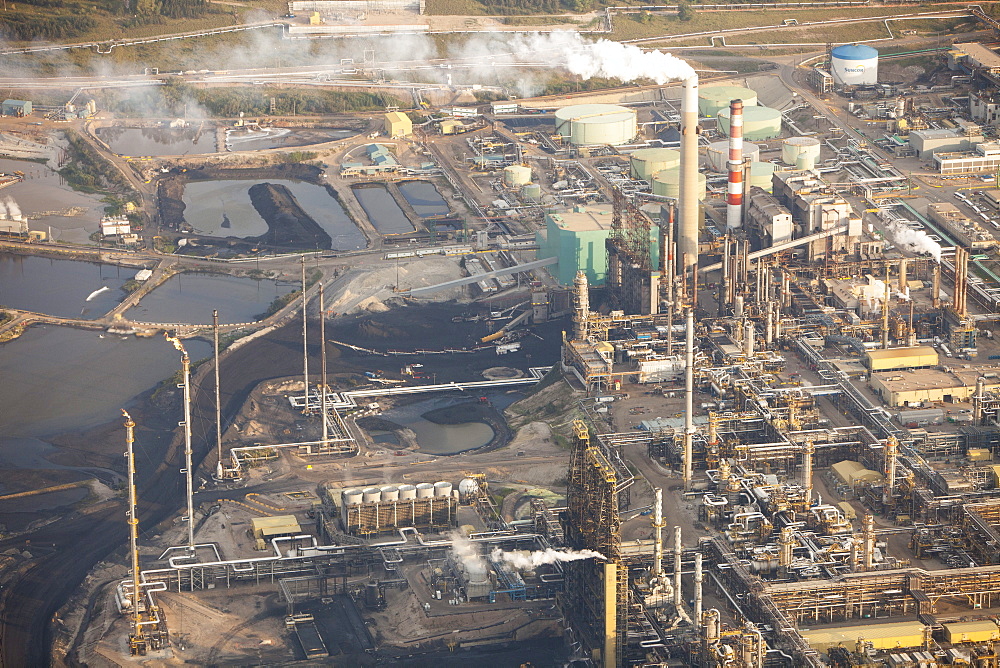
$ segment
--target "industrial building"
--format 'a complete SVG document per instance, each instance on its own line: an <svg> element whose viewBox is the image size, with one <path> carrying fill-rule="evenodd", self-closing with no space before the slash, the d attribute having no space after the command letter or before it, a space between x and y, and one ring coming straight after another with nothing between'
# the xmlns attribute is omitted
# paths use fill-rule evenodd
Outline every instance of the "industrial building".
<svg viewBox="0 0 1000 668"><path fill-rule="evenodd" d="M412 135L413 128L411 119L406 113L398 111L389 112L384 115L384 131L387 136L391 138L404 138Z"/></svg>
<svg viewBox="0 0 1000 668"><path fill-rule="evenodd" d="M32 114L32 102L23 100L7 99L0 103L0 113L4 116L14 116L23 117Z"/></svg>

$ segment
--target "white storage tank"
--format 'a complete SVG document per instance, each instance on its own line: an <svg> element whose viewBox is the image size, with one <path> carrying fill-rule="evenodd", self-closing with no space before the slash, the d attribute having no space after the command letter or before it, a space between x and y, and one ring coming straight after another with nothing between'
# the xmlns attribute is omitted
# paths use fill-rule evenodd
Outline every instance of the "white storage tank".
<svg viewBox="0 0 1000 668"><path fill-rule="evenodd" d="M709 169L715 172L728 172L729 148L729 140L723 140L710 143L707 149L707 165ZM753 143L743 142L743 157L752 161L758 160L760 151L759 147Z"/></svg>
<svg viewBox="0 0 1000 668"><path fill-rule="evenodd" d="M775 170L775 164L768 162L754 161L750 165L749 183L751 187L756 186L761 188L768 192L772 192L772 177Z"/></svg>
<svg viewBox="0 0 1000 668"><path fill-rule="evenodd" d="M465 478L459 482L458 490L463 499L478 494L478 483L474 480L470 478Z"/></svg>
<svg viewBox="0 0 1000 668"><path fill-rule="evenodd" d="M680 170L677 168L670 170L665 170L654 174L651 183L652 189L652 193L656 195L674 198L678 198L680 189ZM699 201L705 200L707 192L707 180L705 174L699 173L696 186L698 194Z"/></svg>
<svg viewBox="0 0 1000 668"><path fill-rule="evenodd" d="M513 188L519 187L529 183L532 177L532 171L529 166L518 164L506 166L503 171L503 181L506 186Z"/></svg>
<svg viewBox="0 0 1000 668"><path fill-rule="evenodd" d="M656 172L677 167L680 163L680 154L677 150L665 148L645 148L632 152L629 156L631 178L649 180Z"/></svg>
<svg viewBox="0 0 1000 668"><path fill-rule="evenodd" d="M434 496L434 485L430 483L420 483L416 485L416 498L429 498Z"/></svg>
<svg viewBox="0 0 1000 668"><path fill-rule="evenodd" d="M415 499L417 495L415 486L409 484L399 485L398 491L400 500L408 500Z"/></svg>
<svg viewBox="0 0 1000 668"><path fill-rule="evenodd" d="M820 156L821 146L820 140L814 137L791 137L783 141L781 161L788 165L794 166L798 169L813 169Z"/></svg>
<svg viewBox="0 0 1000 668"><path fill-rule="evenodd" d="M363 489L363 503L375 503L381 501L381 490L377 487L371 487Z"/></svg>
<svg viewBox="0 0 1000 668"><path fill-rule="evenodd" d="M453 486L451 482L445 481L439 481L434 484L434 495L438 497L446 497L451 496Z"/></svg>
<svg viewBox="0 0 1000 668"><path fill-rule="evenodd" d="M576 146L599 145L621 145L631 142L638 134L637 115L634 110L622 106L605 104L581 104L564 107L555 112L555 130L569 143Z"/></svg>
<svg viewBox="0 0 1000 668"><path fill-rule="evenodd" d="M737 86L708 86L699 88L698 97L699 115L705 117L716 117L722 109L728 109L732 100L742 100L744 107L758 105L758 100L756 92L748 88Z"/></svg>
<svg viewBox="0 0 1000 668"><path fill-rule="evenodd" d="M873 85L877 83L878 61L878 51L873 47L862 44L845 44L831 50L831 73L835 85Z"/></svg>
<svg viewBox="0 0 1000 668"><path fill-rule="evenodd" d="M381 501L385 502L396 501L399 499L399 487L395 485L387 485L380 488L381 496Z"/></svg>
<svg viewBox="0 0 1000 668"><path fill-rule="evenodd" d="M526 200L534 202L540 201L541 197L541 185L534 183L529 183L522 186L521 191L521 196Z"/></svg>
<svg viewBox="0 0 1000 668"><path fill-rule="evenodd" d="M342 501L344 506L355 505L363 502L363 492L361 489L353 488L342 491Z"/></svg>
<svg viewBox="0 0 1000 668"><path fill-rule="evenodd" d="M758 141L772 139L780 136L782 122L781 113L776 109L760 106L752 106L743 108L743 139L751 141ZM718 113L718 128L724 135L729 135L730 110L726 108Z"/></svg>

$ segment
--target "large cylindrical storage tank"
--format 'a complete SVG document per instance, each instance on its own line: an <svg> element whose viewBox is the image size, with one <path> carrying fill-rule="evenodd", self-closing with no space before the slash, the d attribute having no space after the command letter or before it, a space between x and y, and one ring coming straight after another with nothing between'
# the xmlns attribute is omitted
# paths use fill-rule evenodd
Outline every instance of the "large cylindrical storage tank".
<svg viewBox="0 0 1000 668"><path fill-rule="evenodd" d="M710 86L699 88L698 99L699 115L705 117L716 117L722 109L728 109L732 100L741 99L745 107L758 105L757 94L751 89L738 86Z"/></svg>
<svg viewBox="0 0 1000 668"><path fill-rule="evenodd" d="M678 198L680 191L680 168L669 170L664 170L654 174L651 183L652 189L652 193L656 195L674 198ZM704 174L698 173L697 183L696 187L699 201L705 200L707 192L707 180Z"/></svg>
<svg viewBox="0 0 1000 668"><path fill-rule="evenodd" d="M381 501L381 492L380 488L376 487L371 487L363 489L363 503L373 503Z"/></svg>
<svg viewBox="0 0 1000 668"><path fill-rule="evenodd" d="M409 484L399 485L398 491L400 500L408 500L415 499L417 495L415 486Z"/></svg>
<svg viewBox="0 0 1000 668"><path fill-rule="evenodd" d="M752 106L743 108L743 139L757 141L772 139L780 136L782 119L779 111L773 108L758 106ZM724 135L729 135L730 110L726 108L718 113L718 128Z"/></svg>
<svg viewBox="0 0 1000 668"><path fill-rule="evenodd" d="M814 137L791 137L783 141L781 159L783 163L802 169L813 169L820 156L821 144L820 140ZM799 167L800 161L804 166Z"/></svg>
<svg viewBox="0 0 1000 668"><path fill-rule="evenodd" d="M516 164L505 167L503 171L503 181L506 186L511 187L520 187L530 182L532 177L532 172L530 167L525 165Z"/></svg>
<svg viewBox="0 0 1000 668"><path fill-rule="evenodd" d="M541 200L541 185L533 183L527 183L521 189L521 197L528 201L537 202Z"/></svg>
<svg viewBox="0 0 1000 668"><path fill-rule="evenodd" d="M380 488L381 496L381 500L384 502L397 501L399 498L399 487L395 485L387 485Z"/></svg>
<svg viewBox="0 0 1000 668"><path fill-rule="evenodd" d="M832 49L831 56L831 72L835 85L873 85L877 83L878 63L878 51L871 46L860 44L846 44Z"/></svg>
<svg viewBox="0 0 1000 668"><path fill-rule="evenodd" d="M680 163L680 154L678 150L663 148L645 148L632 152L629 156L631 178L649 180L655 172L678 167Z"/></svg>
<svg viewBox="0 0 1000 668"><path fill-rule="evenodd" d="M616 105L602 104L582 104L565 107L555 112L555 130L569 143L576 146L599 145L622 145L630 142L636 137L638 129L636 112L632 109Z"/></svg>
<svg viewBox="0 0 1000 668"><path fill-rule="evenodd" d="M344 506L355 505L363 502L363 493L361 489L353 488L342 491L342 501Z"/></svg>
<svg viewBox="0 0 1000 668"><path fill-rule="evenodd" d="M420 483L416 485L416 498L429 498L434 496L434 485L430 483Z"/></svg>
<svg viewBox="0 0 1000 668"><path fill-rule="evenodd" d="M438 497L446 497L451 496L453 486L451 482L445 481L439 481L434 484L434 495Z"/></svg>
<svg viewBox="0 0 1000 668"><path fill-rule="evenodd" d="M728 172L729 146L729 140L713 142L707 147L707 164L708 168L715 172ZM755 161L759 159L760 150L758 146L744 141L742 151L743 158Z"/></svg>
<svg viewBox="0 0 1000 668"><path fill-rule="evenodd" d="M775 170L774 163L757 161L750 163L749 185L759 187L770 193L772 190L772 176Z"/></svg>

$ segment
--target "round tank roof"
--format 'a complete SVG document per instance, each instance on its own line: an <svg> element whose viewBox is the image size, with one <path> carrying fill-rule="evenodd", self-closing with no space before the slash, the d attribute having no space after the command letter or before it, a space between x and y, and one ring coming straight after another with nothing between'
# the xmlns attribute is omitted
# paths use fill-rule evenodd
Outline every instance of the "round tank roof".
<svg viewBox="0 0 1000 668"><path fill-rule="evenodd" d="M849 44L836 47L831 52L832 57L843 60L866 60L878 57L879 52L874 48L870 46L862 44Z"/></svg>
<svg viewBox="0 0 1000 668"><path fill-rule="evenodd" d="M561 108L554 113L557 121L573 121L579 123L595 123L599 124L613 122L620 122L636 116L636 112L631 109L617 105L605 104L579 104Z"/></svg>
<svg viewBox="0 0 1000 668"><path fill-rule="evenodd" d="M727 104L735 99L743 100L744 104L748 104L747 100L751 99L756 100L757 94L751 89L739 86L710 86L701 88L700 87L698 95L700 99L710 100L723 101Z"/></svg>
<svg viewBox="0 0 1000 668"><path fill-rule="evenodd" d="M744 107L743 114L743 139L754 141L772 139L780 135L782 120L780 111L772 108L760 106ZM719 129L728 136L729 130L730 112L727 107L718 113Z"/></svg>

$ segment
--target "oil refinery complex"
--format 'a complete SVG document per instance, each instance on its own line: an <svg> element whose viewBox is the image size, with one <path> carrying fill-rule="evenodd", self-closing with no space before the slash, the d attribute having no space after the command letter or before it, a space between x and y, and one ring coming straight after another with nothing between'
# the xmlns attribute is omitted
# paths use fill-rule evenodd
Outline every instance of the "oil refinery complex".
<svg viewBox="0 0 1000 668"><path fill-rule="evenodd" d="M1000 668L1000 72L999 23L977 6L963 10L979 29L958 41L914 39L927 49L893 54L869 44L833 44L819 54L778 59L743 77L679 64L662 85L634 85L591 93L482 102L448 78L450 102L430 104L415 87L413 105L341 121L341 135L317 127L285 129L320 156L310 165L245 167L239 143L273 135L280 127L242 117L231 126L185 128L209 153L131 157L113 143L136 126L98 114L96 101L75 122L95 149L148 189L154 232L109 214L97 236L144 273L126 307L136 307L176 272L267 270L300 290L253 323L201 324L144 321L124 307L78 326L122 336L164 333L180 355L178 453L184 507L152 531L139 530L145 505L136 478L155 464L135 451L137 412L123 413L128 550L110 555L57 618L78 620L64 653L80 665L186 662L203 665L455 665L773 667ZM266 351L302 357L299 375L239 380L237 413L225 420L219 368L280 329L285 337ZM196 194L226 180L243 184L263 222L253 231L224 208L215 223L195 222ZM398 409L426 403L425 423L479 426L491 434L471 445L432 444ZM0 232L4 244L47 245L36 219L4 204ZM311 205L307 185L335 199L351 229L338 237ZM932 63L920 82L903 80L896 60L915 53ZM392 320L404 309L444 318L422 339L416 324ZM7 100L2 109L15 123L42 112L29 101ZM212 340L213 355L199 372L188 353L196 337ZM345 2L293 2L296 11L330 14ZM14 324L74 322L13 311ZM0 175L0 186L16 198L25 174ZM219 335L256 332L223 353ZM203 440L191 429L200 419L212 428ZM422 14L424 2L399 4Z"/></svg>

